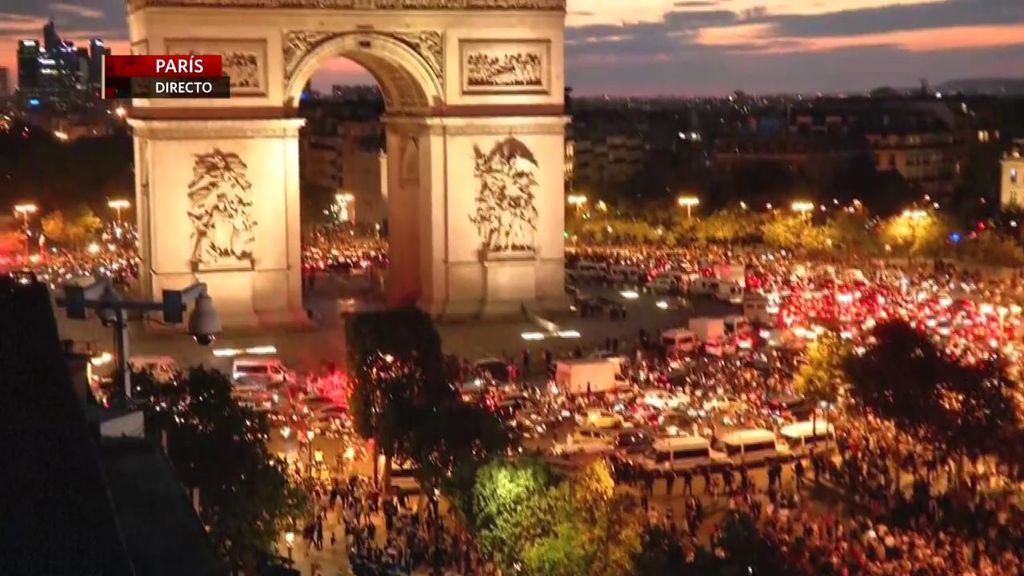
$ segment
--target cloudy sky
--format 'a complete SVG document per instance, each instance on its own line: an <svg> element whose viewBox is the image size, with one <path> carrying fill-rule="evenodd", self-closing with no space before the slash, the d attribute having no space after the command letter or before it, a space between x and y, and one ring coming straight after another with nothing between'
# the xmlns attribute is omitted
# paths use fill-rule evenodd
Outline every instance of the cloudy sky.
<svg viewBox="0 0 1024 576"><path fill-rule="evenodd" d="M864 90L883 85L911 86L924 77L935 83L954 78L1024 76L1024 0L568 0L567 77L577 94L650 95L664 94L715 95L741 89L751 92ZM0 0L0 52L0 66L7 66L14 81L16 39L39 36L48 15L54 18L62 35L79 43L91 36L102 36L119 53L126 53L124 0L71 0L49 4L43 0ZM369 81L369 76L347 60L328 61L314 80L316 86Z"/></svg>

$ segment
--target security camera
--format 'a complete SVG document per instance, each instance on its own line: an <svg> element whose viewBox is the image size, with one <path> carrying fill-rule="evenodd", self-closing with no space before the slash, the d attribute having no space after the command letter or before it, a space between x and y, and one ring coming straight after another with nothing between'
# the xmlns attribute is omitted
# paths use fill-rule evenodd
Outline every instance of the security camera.
<svg viewBox="0 0 1024 576"><path fill-rule="evenodd" d="M193 337L196 343L203 346L210 346L222 330L221 322L210 297L204 293L196 298L194 308L189 318L188 325L188 331Z"/></svg>

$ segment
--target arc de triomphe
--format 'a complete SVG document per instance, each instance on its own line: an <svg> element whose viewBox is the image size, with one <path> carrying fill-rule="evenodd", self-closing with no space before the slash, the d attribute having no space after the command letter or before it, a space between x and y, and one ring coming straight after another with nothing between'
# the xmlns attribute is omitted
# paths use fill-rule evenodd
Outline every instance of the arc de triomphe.
<svg viewBox="0 0 1024 576"><path fill-rule="evenodd" d="M564 0L128 0L128 20L133 54L220 54L233 86L231 100L135 100L130 121L134 135L137 198L143 262L141 284L148 297L199 280L206 282L228 327L296 322L302 318L298 132L304 121L296 117L299 98L308 79L327 58L342 55L362 64L379 82L385 101L390 265L386 290L390 303L414 302L438 317L501 314L527 306L544 309L563 302L564 132Z"/></svg>

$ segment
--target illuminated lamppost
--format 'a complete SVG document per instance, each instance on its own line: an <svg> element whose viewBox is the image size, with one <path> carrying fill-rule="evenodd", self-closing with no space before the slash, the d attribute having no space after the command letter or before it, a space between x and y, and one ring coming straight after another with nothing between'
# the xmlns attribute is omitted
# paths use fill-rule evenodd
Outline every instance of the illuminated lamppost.
<svg viewBox="0 0 1024 576"><path fill-rule="evenodd" d="M29 218L38 212L38 207L32 203L25 203L21 204L14 205L14 213L22 219L23 228L28 229L28 222Z"/></svg>
<svg viewBox="0 0 1024 576"><path fill-rule="evenodd" d="M285 539L288 550L288 556L289 560L293 560L293 550L295 535L293 531L290 530L285 533Z"/></svg>
<svg viewBox="0 0 1024 576"><path fill-rule="evenodd" d="M122 219L122 211L131 207L130 201L126 199L110 199L107 204L109 208L113 209L116 213L117 223L121 225Z"/></svg>
<svg viewBox="0 0 1024 576"><path fill-rule="evenodd" d="M567 203L575 208L577 216L578 217L588 202L587 196L582 194L568 194L566 198Z"/></svg>
<svg viewBox="0 0 1024 576"><path fill-rule="evenodd" d="M355 224L355 197L353 193L349 192L335 194L335 200L339 210L339 214L343 217L341 219L350 223Z"/></svg>
<svg viewBox="0 0 1024 576"><path fill-rule="evenodd" d="M23 230L25 234L25 246L26 258L28 257L30 252L29 243L31 234L29 227L29 218L38 212L38 207L32 203L22 203L14 206L14 211L22 220Z"/></svg>
<svg viewBox="0 0 1024 576"><path fill-rule="evenodd" d="M901 218L905 220L911 232L911 243L908 249L908 267L912 264L913 251L918 241L920 227L929 217L928 212L922 209L906 209L901 214Z"/></svg>
<svg viewBox="0 0 1024 576"><path fill-rule="evenodd" d="M312 429L308 429L306 433L308 453L309 471L310 477L312 477L313 465L314 460L313 455L313 442L315 435L315 431Z"/></svg>
<svg viewBox="0 0 1024 576"><path fill-rule="evenodd" d="M811 202L807 201L800 200L792 202L791 207L793 211L806 217L815 209L815 205Z"/></svg>
<svg viewBox="0 0 1024 576"><path fill-rule="evenodd" d="M677 198L677 202L678 206L686 208L687 216L688 220L692 218L692 211L693 207L699 206L700 202L699 198L695 196L681 196Z"/></svg>

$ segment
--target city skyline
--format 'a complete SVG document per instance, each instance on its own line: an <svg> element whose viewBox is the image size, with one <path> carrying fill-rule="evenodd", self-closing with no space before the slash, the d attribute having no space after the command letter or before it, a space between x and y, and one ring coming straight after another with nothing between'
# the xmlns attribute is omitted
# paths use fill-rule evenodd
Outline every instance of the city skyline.
<svg viewBox="0 0 1024 576"><path fill-rule="evenodd" d="M1024 3L1012 0L845 0L829 3L812 0L637 0L627 3L604 0L569 0L566 39L566 81L579 95L722 95L738 89L754 93L864 91L883 85L912 86L922 77L935 83L967 77L1024 77ZM18 38L40 38L43 26L52 15L62 36L82 47L90 37L103 37L116 53L127 53L124 3L120 0L90 0L78 3L38 3L28 0L13 0L0 13L0 65L16 76L15 52ZM356 64L340 58L326 62L314 78L314 87L327 90L333 84L369 82L372 78Z"/></svg>

